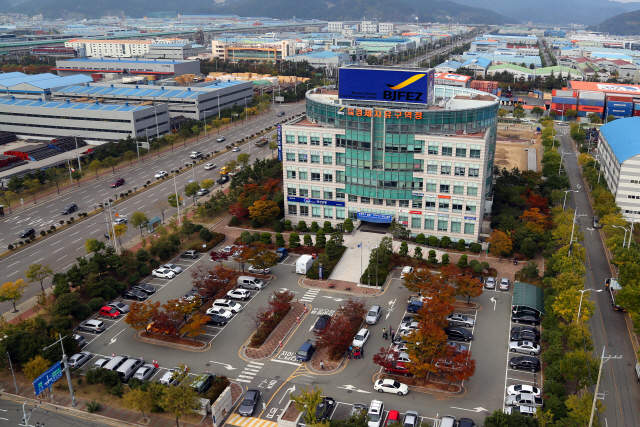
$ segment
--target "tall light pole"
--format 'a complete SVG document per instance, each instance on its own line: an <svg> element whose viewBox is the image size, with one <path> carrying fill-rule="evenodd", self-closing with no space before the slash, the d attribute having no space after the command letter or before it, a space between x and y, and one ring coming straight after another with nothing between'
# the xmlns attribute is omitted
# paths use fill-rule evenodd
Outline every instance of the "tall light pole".
<svg viewBox="0 0 640 427"><path fill-rule="evenodd" d="M624 238L623 239L623 248L625 247L626 241L627 232L629 231L628 229L622 226L612 225L612 227L619 228L621 228L625 230Z"/></svg>
<svg viewBox="0 0 640 427"><path fill-rule="evenodd" d="M69 388L70 393L72 400L72 407L77 407L77 405L74 393L68 364L67 359L62 342L62 340L67 337L62 338L60 333L59 335L59 339L55 342L48 346L43 349L43 352L47 350L59 342L60 342L62 349L62 360L61 362L64 367L64 371L65 371Z"/></svg>
<svg viewBox="0 0 640 427"><path fill-rule="evenodd" d="M570 237L568 256L571 256L572 245L574 240L574 232L576 221L577 216L583 217L588 215L584 214L580 215L577 215L577 205L575 211L574 209L574 214L572 222L572 226L571 239Z"/></svg>
<svg viewBox="0 0 640 427"><path fill-rule="evenodd" d="M578 193L580 191L574 190L566 190L565 193L563 204L563 210L565 210L565 209L567 194L570 192Z"/></svg>
<svg viewBox="0 0 640 427"><path fill-rule="evenodd" d="M176 198L176 203L178 215L178 225L180 225L180 212L179 207L180 203L179 196L177 190L177 188L176 177L178 173L177 169L174 173L174 187Z"/></svg>
<svg viewBox="0 0 640 427"><path fill-rule="evenodd" d="M612 359L622 359L622 356L611 356L605 357L605 353L606 347L603 346L603 351L602 353L598 376L595 390L594 391L594 398L592 406L589 424L589 427L592 427L598 393L597 392L599 387L601 376L602 368L604 363Z"/></svg>
<svg viewBox="0 0 640 427"><path fill-rule="evenodd" d="M581 309L582 301L583 297L585 292L590 291L594 291L598 293L603 291L601 290L603 289L598 290L594 289L586 289L582 290L579 290L577 291L581 292L581 296L580 301L579 308L577 316L576 323L579 323Z"/></svg>

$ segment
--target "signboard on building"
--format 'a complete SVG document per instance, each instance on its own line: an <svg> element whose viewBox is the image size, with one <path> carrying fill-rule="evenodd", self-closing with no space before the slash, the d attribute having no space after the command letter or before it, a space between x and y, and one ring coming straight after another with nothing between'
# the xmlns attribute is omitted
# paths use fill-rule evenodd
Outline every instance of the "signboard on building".
<svg viewBox="0 0 640 427"><path fill-rule="evenodd" d="M331 206L344 207L346 203L338 201L326 200L311 198L300 197L288 196L287 200L291 202L295 202L311 204L317 204Z"/></svg>
<svg viewBox="0 0 640 427"><path fill-rule="evenodd" d="M364 212L357 212L357 219L371 222L382 223L391 223L394 217L391 215L380 214Z"/></svg>
<svg viewBox="0 0 640 427"><path fill-rule="evenodd" d="M62 377L63 373L62 367L60 362L57 362L45 372L33 381L36 396L41 394L44 390L51 387L53 383Z"/></svg>
<svg viewBox="0 0 640 427"><path fill-rule="evenodd" d="M280 124L278 124L277 127L277 136L278 156L278 160L281 161L283 160L282 151L282 128Z"/></svg>
<svg viewBox="0 0 640 427"><path fill-rule="evenodd" d="M357 100L425 104L432 103L434 95L434 70L424 71L410 71L383 69L373 69L349 67L339 69L339 98Z"/></svg>

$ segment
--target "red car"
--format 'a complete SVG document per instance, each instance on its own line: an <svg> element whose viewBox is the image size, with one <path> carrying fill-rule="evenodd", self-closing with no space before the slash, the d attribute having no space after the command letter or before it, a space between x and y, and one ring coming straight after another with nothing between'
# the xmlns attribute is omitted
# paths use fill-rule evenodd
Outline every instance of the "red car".
<svg viewBox="0 0 640 427"><path fill-rule="evenodd" d="M402 375L406 377L408 376L412 376L412 375L408 370L404 362L392 362L387 365L384 369L386 373L397 375Z"/></svg>
<svg viewBox="0 0 640 427"><path fill-rule="evenodd" d="M100 316L105 317L113 318L117 318L120 317L121 313L116 309L112 307L106 306L105 306L100 309Z"/></svg>
<svg viewBox="0 0 640 427"><path fill-rule="evenodd" d="M394 423L400 423L400 415L398 411L393 410L388 412L388 415L387 420L385 426L388 426Z"/></svg>
<svg viewBox="0 0 640 427"><path fill-rule="evenodd" d="M110 183L110 187L113 188L120 186L125 184L125 180L124 178L120 178L115 180Z"/></svg>

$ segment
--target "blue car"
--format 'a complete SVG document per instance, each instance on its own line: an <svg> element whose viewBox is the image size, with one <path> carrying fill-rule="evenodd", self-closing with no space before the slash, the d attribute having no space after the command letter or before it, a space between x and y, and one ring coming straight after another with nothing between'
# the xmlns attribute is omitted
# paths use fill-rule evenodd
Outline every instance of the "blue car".
<svg viewBox="0 0 640 427"><path fill-rule="evenodd" d="M407 307L406 311L410 313L417 313L423 306L423 301L415 300L409 303Z"/></svg>

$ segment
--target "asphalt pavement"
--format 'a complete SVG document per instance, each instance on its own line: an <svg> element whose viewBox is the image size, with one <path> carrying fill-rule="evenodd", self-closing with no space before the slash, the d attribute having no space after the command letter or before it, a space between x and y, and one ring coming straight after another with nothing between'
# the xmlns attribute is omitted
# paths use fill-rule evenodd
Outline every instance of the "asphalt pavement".
<svg viewBox="0 0 640 427"><path fill-rule="evenodd" d="M162 200L166 201L169 194L173 193L176 185L179 193L184 194L184 187L190 180L219 179L219 170L225 163L243 153L250 153L252 162L257 157L263 158L272 154L268 146L258 147L251 142L242 145L239 152L228 152L210 161L218 166L212 170L205 170L202 164L185 173L185 164L191 161L189 155L191 151L209 152L224 149L225 145L257 132L280 121L277 112L273 111L221 132L212 134L184 147L177 143L174 152L163 153L160 158L153 158L131 168L120 170L115 174L90 183L83 183L79 188L10 216L0 222L0 246L6 246L19 240L18 232L27 228L34 228L36 233L74 215L61 215L60 211L66 204L77 203L80 212L89 212L98 204L117 194L131 189L135 186L140 189L148 180L155 181L154 175L159 171L168 171L183 166L183 172L175 179L169 179L139 194L129 197L116 205L115 209L120 216L127 218L135 211L144 212L148 217L161 216L161 212L155 205ZM4 274L4 281L14 281L21 278L26 280L24 272L30 264L38 263L48 265L56 272L63 272L72 266L76 258L86 255L84 244L87 239L94 238L105 240L104 235L107 231L106 215L98 214L44 239L38 240L21 250L0 260L0 269ZM307 106L303 103L277 107L289 116L303 112ZM40 283L31 283L21 301L34 297L40 289ZM109 187L111 180L120 177L125 178L126 184L115 189ZM140 231L129 226L128 234L122 238L123 243L129 242ZM0 313L12 309L11 302L0 303ZM165 210L165 220L177 212L173 207ZM218 136L225 136L227 141L220 143L214 142ZM211 190L212 194L222 186L217 184ZM45 288L51 285L51 278L44 282ZM193 199L184 197L188 207Z"/></svg>

